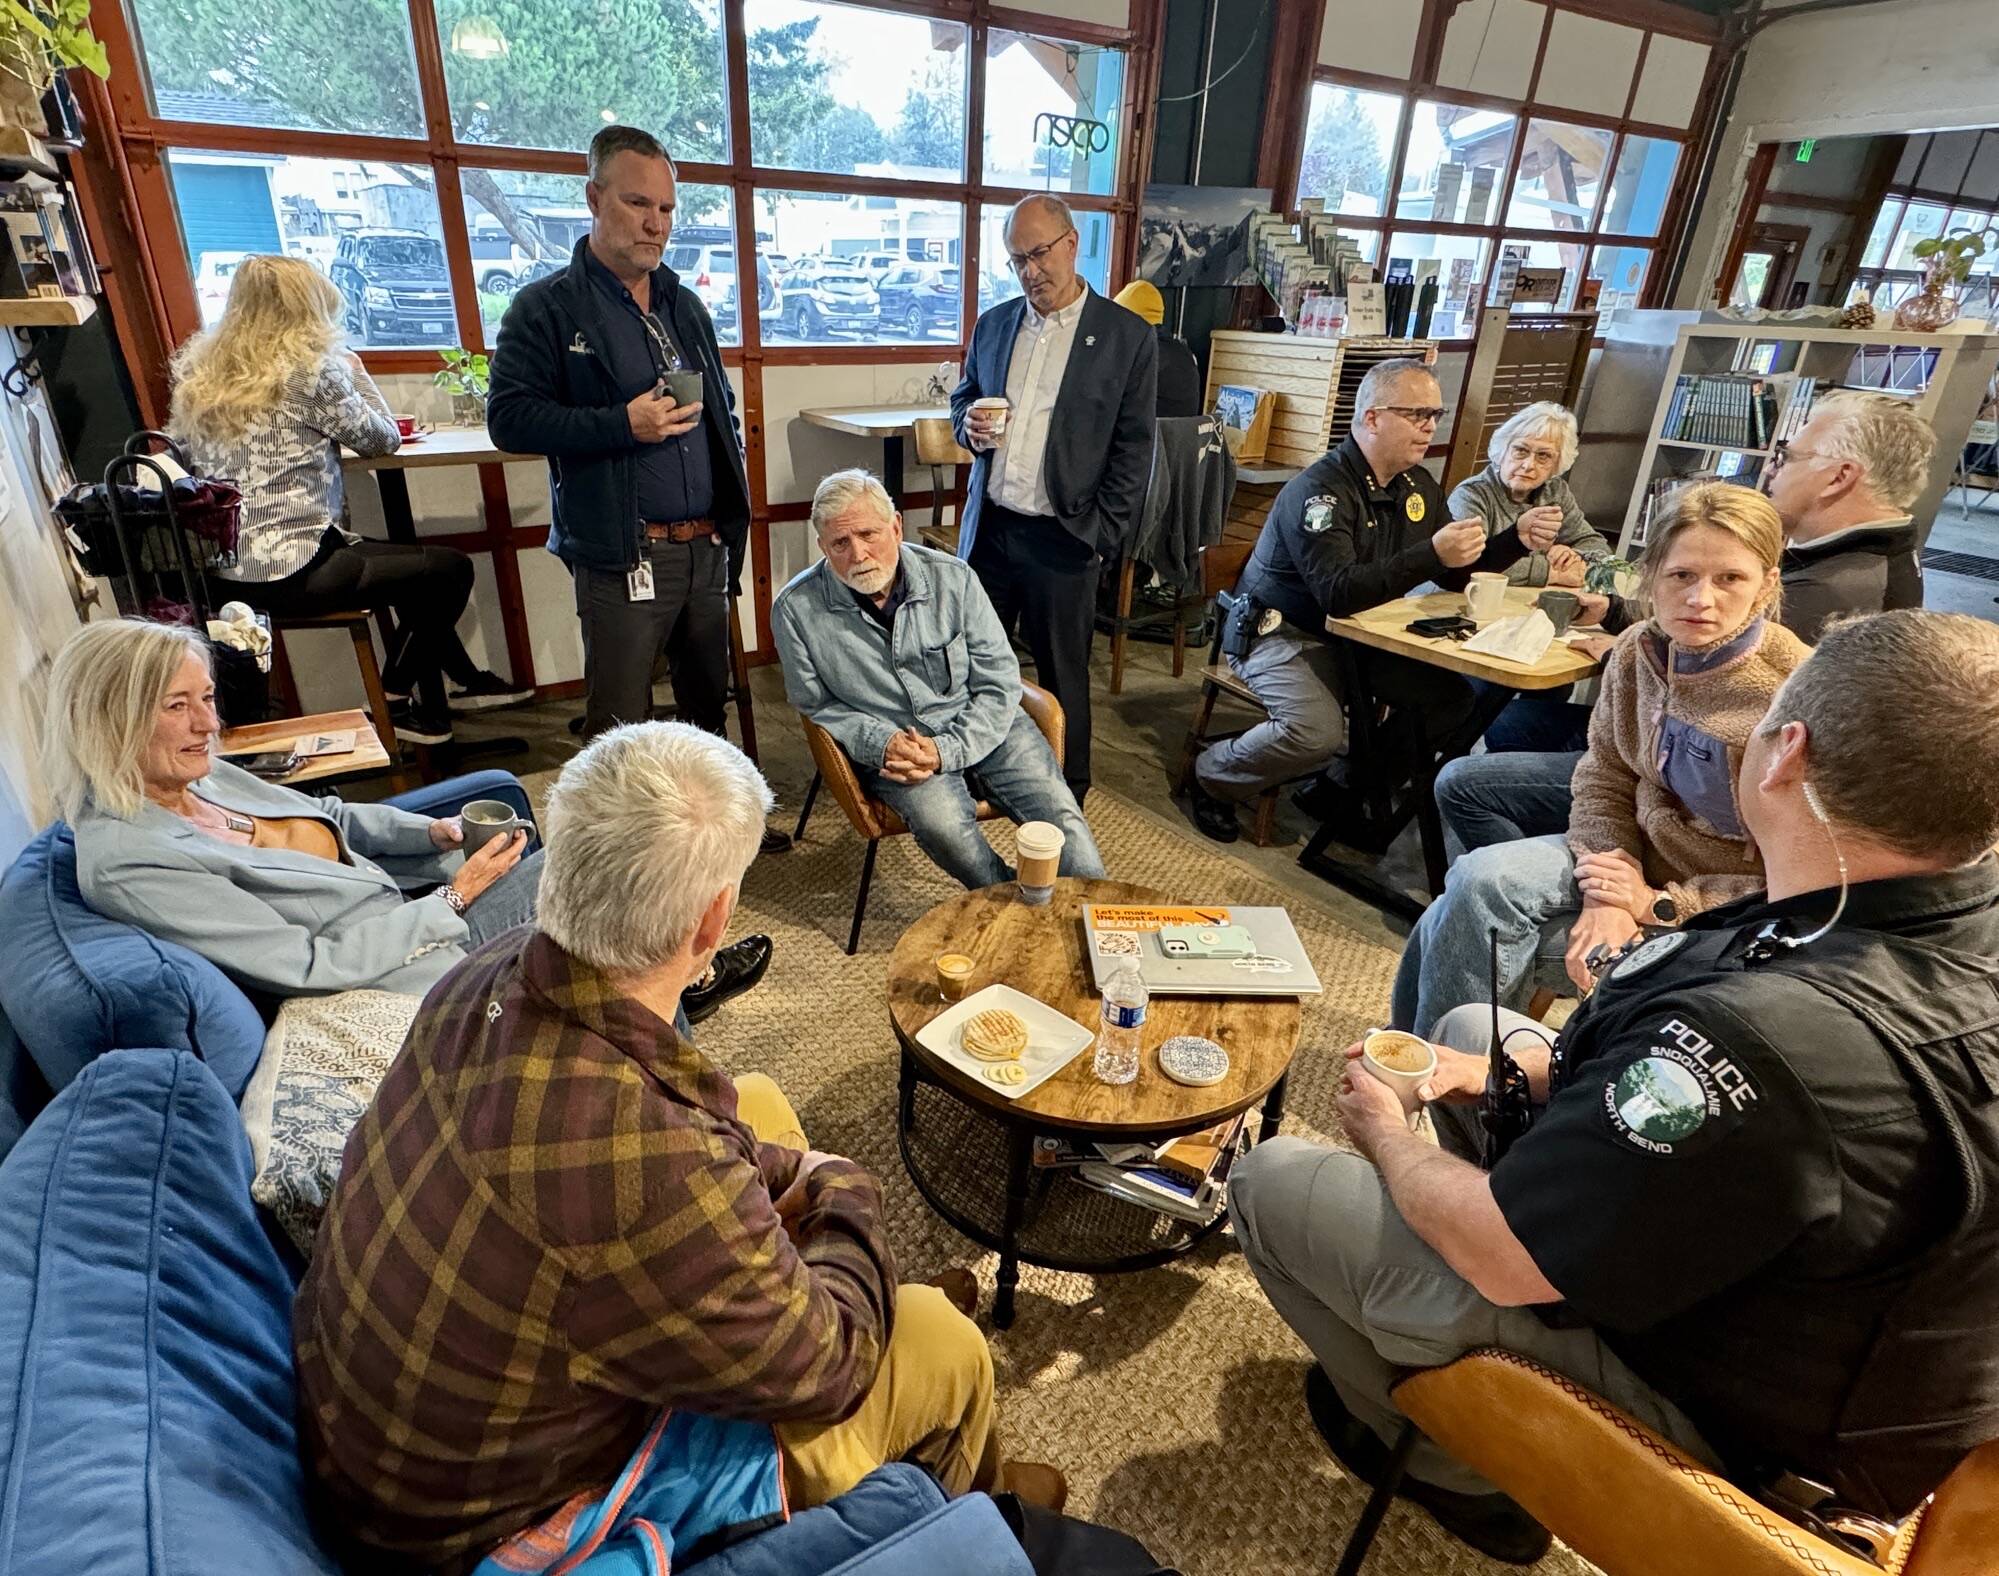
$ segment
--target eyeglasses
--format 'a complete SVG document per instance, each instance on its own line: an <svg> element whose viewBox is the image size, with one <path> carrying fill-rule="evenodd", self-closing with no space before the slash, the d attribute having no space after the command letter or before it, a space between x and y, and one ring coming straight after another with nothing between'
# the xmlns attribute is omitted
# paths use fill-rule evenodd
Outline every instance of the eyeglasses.
<svg viewBox="0 0 1999 1576"><path fill-rule="evenodd" d="M655 354L655 372L659 376L684 369L682 360L663 324L653 312L640 313L642 323L647 332L651 347Z"/></svg>
<svg viewBox="0 0 1999 1576"><path fill-rule="evenodd" d="M1009 262L1014 271L1020 272L1030 264L1041 267L1055 248L1077 233L1070 228L1048 243L1024 253L1008 252Z"/></svg>
<svg viewBox="0 0 1999 1576"><path fill-rule="evenodd" d="M1794 460L1823 458L1827 457L1821 453L1796 447L1788 440L1778 440L1773 447L1773 451L1770 457L1769 468L1773 474Z"/></svg>
<svg viewBox="0 0 1999 1576"><path fill-rule="evenodd" d="M1561 456L1558 451L1533 447L1524 444L1516 443L1509 447L1508 454L1510 458L1518 462L1549 466L1557 464Z"/></svg>
<svg viewBox="0 0 1999 1576"><path fill-rule="evenodd" d="M1394 405L1373 408L1390 411L1403 417L1414 425L1434 427L1439 424L1446 411L1443 407L1414 407Z"/></svg>

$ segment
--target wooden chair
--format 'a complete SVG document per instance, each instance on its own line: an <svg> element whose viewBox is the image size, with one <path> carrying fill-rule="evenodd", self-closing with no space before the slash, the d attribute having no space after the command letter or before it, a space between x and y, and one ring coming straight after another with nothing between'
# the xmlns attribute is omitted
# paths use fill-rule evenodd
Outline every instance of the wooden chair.
<svg viewBox="0 0 1999 1576"><path fill-rule="evenodd" d="M1852 1529L1877 1540L1871 1561L1770 1509L1582 1387L1523 1356L1484 1348L1439 1368L1416 1372L1394 1387L1394 1403L1411 1419L1345 1548L1337 1576L1357 1576L1418 1430L1512 1497L1580 1556L1612 1576L1827 1576L1967 1576L1991 1570L1999 1543L1999 1441L1989 1442L1964 1459L1924 1508L1894 1529L1869 1521Z"/></svg>
<svg viewBox="0 0 1999 1576"><path fill-rule="evenodd" d="M1109 689L1112 694L1121 694L1127 634L1129 630L1151 627L1170 619L1172 632L1173 676L1178 679L1184 673L1186 618L1188 609L1208 604L1214 593L1205 586L1198 592L1176 598L1170 606L1163 606L1132 617L1137 562L1127 555L1120 561L1118 586L1111 635L1112 668Z"/></svg>
<svg viewBox="0 0 1999 1576"><path fill-rule="evenodd" d="M360 675L366 706L383 748L393 761L399 759L397 739L370 632L370 613L360 608L315 614L269 615L273 637L279 646L275 668L292 712L302 710L283 643L284 634L293 630L344 629L350 637ZM428 751L419 746L419 767L427 766Z"/></svg>
<svg viewBox="0 0 1999 1576"><path fill-rule="evenodd" d="M974 456L957 442L950 420L941 418L917 418L913 424L916 463L930 468L932 500L931 519L918 533L925 546L956 554L964 504L963 483L959 470L973 464ZM942 522L947 503L956 510L954 520L948 527ZM948 497L942 480L947 471L951 479Z"/></svg>
<svg viewBox="0 0 1999 1576"><path fill-rule="evenodd" d="M1207 663L1201 671L1202 691L1196 717L1184 743L1177 783L1183 789L1192 782L1195 759L1207 745L1233 738L1246 729L1209 732L1215 703L1225 693L1263 716L1263 708L1253 692L1221 658L1223 622L1218 608ZM1254 547L1253 541L1226 541L1200 549L1200 573L1203 596L1210 601L1233 587ZM1268 847L1272 841L1279 789L1273 785L1258 797L1256 814L1249 838L1255 847Z"/></svg>
<svg viewBox="0 0 1999 1576"><path fill-rule="evenodd" d="M838 741L808 718L800 717L816 768L794 834L794 841L802 841L821 784L825 784L855 831L868 841L846 951L851 956L856 952L881 839L909 832L907 824L884 803L868 795ZM1021 706L1048 740L1059 768L1063 758L1064 711L1052 694L1023 679ZM1004 818L1004 812L982 799L976 804L976 819L981 822Z"/></svg>

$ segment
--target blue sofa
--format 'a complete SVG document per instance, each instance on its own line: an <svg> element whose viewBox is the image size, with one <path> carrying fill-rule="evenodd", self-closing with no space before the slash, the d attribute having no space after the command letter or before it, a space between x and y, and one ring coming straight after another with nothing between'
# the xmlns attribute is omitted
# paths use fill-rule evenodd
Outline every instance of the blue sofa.
<svg viewBox="0 0 1999 1576"><path fill-rule="evenodd" d="M240 1570L339 1576L340 1567L307 1518L297 1445L289 1318L297 1264L249 1198L251 1159L236 1104L260 1051L264 1024L251 1003L205 960L89 911L76 891L73 843L60 825L41 834L0 881L0 1205L0 1571L16 1576L182 1576ZM917 1468L888 1466L838 1500L682 1570L684 1576L925 1576L944 1569L976 1576L1031 1576L1031 1567L986 1496L948 1502ZM503 796L508 774L486 773L420 795L411 807L444 814L452 799Z"/></svg>

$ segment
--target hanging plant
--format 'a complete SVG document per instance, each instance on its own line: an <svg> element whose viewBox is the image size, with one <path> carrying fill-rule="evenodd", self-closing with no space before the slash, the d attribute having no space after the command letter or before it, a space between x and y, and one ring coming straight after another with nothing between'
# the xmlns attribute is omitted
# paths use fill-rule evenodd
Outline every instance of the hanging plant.
<svg viewBox="0 0 1999 1576"><path fill-rule="evenodd" d="M103 44L95 38L90 26L90 0L0 0L0 70L29 85L38 94L49 90L59 69L82 66L104 79L109 77L109 60Z"/></svg>

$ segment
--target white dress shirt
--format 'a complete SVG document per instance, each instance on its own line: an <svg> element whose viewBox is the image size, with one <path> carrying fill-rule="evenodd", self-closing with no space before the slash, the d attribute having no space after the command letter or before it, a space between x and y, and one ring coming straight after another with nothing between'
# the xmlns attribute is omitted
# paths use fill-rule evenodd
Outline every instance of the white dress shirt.
<svg viewBox="0 0 1999 1576"><path fill-rule="evenodd" d="M1002 442L988 473L988 495L1001 506L1022 514L1049 517L1056 513L1045 488L1044 461L1055 406L1090 287L1083 280L1083 290L1070 305L1042 317L1027 303L1009 362L1005 390L1011 409Z"/></svg>

